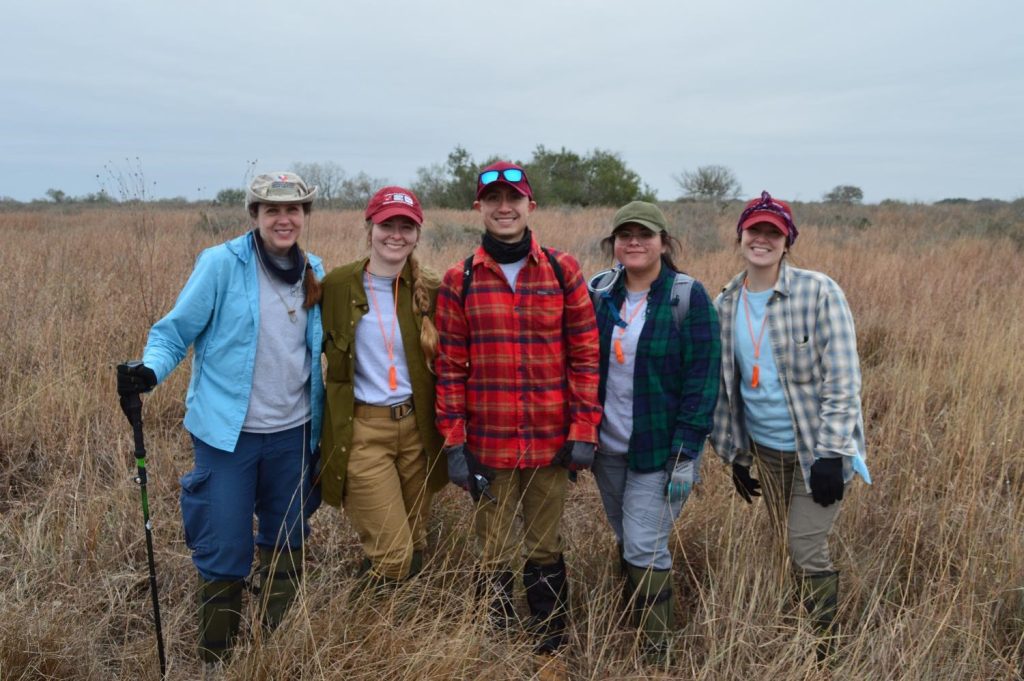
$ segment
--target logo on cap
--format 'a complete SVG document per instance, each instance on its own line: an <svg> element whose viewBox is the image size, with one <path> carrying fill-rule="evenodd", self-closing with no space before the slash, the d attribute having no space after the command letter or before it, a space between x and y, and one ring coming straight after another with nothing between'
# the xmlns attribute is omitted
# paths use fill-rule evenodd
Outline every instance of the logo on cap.
<svg viewBox="0 0 1024 681"><path fill-rule="evenodd" d="M392 203L403 203L410 206L415 206L415 202L408 194L402 193L391 193L385 195L382 205L386 205Z"/></svg>

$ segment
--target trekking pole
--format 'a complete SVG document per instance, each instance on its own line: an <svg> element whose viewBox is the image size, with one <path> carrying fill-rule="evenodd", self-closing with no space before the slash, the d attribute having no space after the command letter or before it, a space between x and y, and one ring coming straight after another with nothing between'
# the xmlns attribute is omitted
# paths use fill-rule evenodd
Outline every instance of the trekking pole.
<svg viewBox="0 0 1024 681"><path fill-rule="evenodd" d="M137 470L135 481L139 484L145 531L150 586L154 615L161 679L166 678L166 664L159 606L155 562L152 537L152 525L150 521L147 488L147 476L145 458L146 454L144 442L142 415L142 400L138 393L120 396L120 405L133 429Z"/></svg>

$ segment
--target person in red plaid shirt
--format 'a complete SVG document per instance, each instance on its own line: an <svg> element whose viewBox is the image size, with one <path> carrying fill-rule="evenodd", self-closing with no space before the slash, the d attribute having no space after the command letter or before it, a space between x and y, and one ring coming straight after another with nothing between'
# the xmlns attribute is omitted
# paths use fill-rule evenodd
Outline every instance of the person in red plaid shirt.
<svg viewBox="0 0 1024 681"><path fill-rule="evenodd" d="M551 655L564 643L566 637L568 586L560 527L569 473L592 465L601 411L598 401L598 338L593 309L577 261L567 254L539 246L526 224L536 205L525 171L514 163L496 162L480 172L474 209L480 212L486 232L472 258L446 271L438 296L436 323L440 338L437 362L437 427L445 439L450 481L470 491L476 506L475 529L482 559L477 597L488 602L493 625L507 629L515 619L512 598L517 556L525 548L524 584L531 615L529 627L538 637L537 654ZM525 536L521 545L512 529L517 510L521 510Z"/></svg>

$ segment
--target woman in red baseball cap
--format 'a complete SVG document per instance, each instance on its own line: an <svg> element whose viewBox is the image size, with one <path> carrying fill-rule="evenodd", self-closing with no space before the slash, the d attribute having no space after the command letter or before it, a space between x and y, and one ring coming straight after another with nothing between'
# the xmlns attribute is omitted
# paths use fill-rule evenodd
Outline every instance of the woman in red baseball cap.
<svg viewBox="0 0 1024 681"><path fill-rule="evenodd" d="M869 483L861 402L861 378L853 319L844 294L836 282L822 273L790 266L786 257L799 234L789 205L762 191L761 197L747 203L737 223L737 241L745 267L716 298L722 338L722 373L711 441L718 455L732 466L732 479L739 495L749 503L762 492L776 533L787 538L789 554L800 588L801 599L819 636L818 657L823 660L833 653L839 578L830 557L828 540L848 484L856 473ZM758 478L751 477L750 468L756 461Z"/></svg>
<svg viewBox="0 0 1024 681"><path fill-rule="evenodd" d="M365 553L362 570L370 584L395 583L415 575L421 568L426 539L426 520L432 494L447 482L445 465L437 462L443 444L434 424L435 382L431 367L439 340L432 319L440 279L420 266L414 254L420 236L423 219L422 205L411 190L391 185L376 192L365 210L369 255L330 272L323 282L323 324L327 395L324 409L321 480L323 500L336 507L343 505L358 534Z"/></svg>

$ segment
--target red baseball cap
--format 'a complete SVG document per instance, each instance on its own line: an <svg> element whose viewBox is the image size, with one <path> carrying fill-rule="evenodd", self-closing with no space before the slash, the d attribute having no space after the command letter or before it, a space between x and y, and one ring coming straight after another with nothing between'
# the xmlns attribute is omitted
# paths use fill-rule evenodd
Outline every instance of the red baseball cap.
<svg viewBox="0 0 1024 681"><path fill-rule="evenodd" d="M423 225L423 213L421 205L417 197L411 190L397 186L388 186L379 190L370 200L365 211L365 219L369 220L375 224L380 224L391 218L398 216L405 216L411 219L418 225Z"/></svg>
<svg viewBox="0 0 1024 681"><path fill-rule="evenodd" d="M746 204L737 224L737 234L741 234L743 230L760 223L768 223L779 229L787 238L787 243L791 245L795 240L798 233L789 204L784 201L773 198L767 191L763 191L760 198L751 200Z"/></svg>
<svg viewBox="0 0 1024 681"><path fill-rule="evenodd" d="M512 187L522 195L532 200L533 193L525 172L522 167L507 161L497 161L482 169L478 177L476 199L479 200L486 188L496 183L501 183Z"/></svg>

